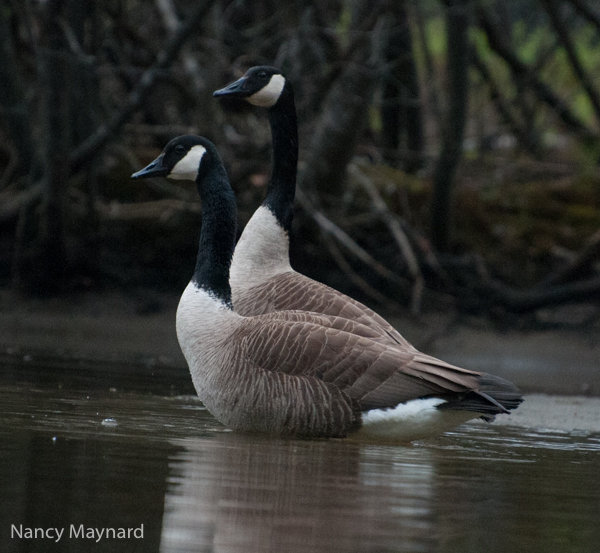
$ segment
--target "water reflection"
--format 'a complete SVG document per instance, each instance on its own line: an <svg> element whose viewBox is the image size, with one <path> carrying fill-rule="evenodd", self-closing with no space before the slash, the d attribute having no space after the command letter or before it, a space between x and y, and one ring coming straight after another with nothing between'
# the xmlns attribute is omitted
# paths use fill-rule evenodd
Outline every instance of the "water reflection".
<svg viewBox="0 0 600 553"><path fill-rule="evenodd" d="M160 538L160 522L162 517L168 456L172 449L129 440L127 444L114 440L54 437L44 433L25 433L12 436L10 447L3 446L0 462L2 483L0 517L2 528L0 532L0 549L3 553L24 552L136 551L142 552L157 551ZM108 540L98 543L93 539L74 538L70 536L72 524L77 529L82 523L85 528L137 528L144 524L144 540L125 540L126 544ZM60 541L42 538L27 540L18 539L11 529L12 524L29 528L54 528L63 529ZM145 461L139 464L140 455Z"/></svg>
<svg viewBox="0 0 600 553"><path fill-rule="evenodd" d="M346 442L307 442L259 439L232 434L206 439L177 440L182 450L171 459L171 476L165 499L161 552L312 551L380 551L503 552L594 551L600 532L595 520L600 506L600 488L595 484L600 466L600 438L594 434L540 431L469 425L438 440L411 447L377 446Z"/></svg>
<svg viewBox="0 0 600 553"><path fill-rule="evenodd" d="M211 551L222 553L241 551L365 551L410 550L419 543L419 548L433 546L432 515L430 510L432 475L431 453L427 449L378 447L344 442L273 440L245 436L230 435L208 440L182 440L177 443L185 448L172 459L172 473L165 502L161 548L163 552Z"/></svg>
<svg viewBox="0 0 600 553"><path fill-rule="evenodd" d="M146 382L142 390L116 388L114 379L80 388L81 380L63 380L62 373L38 382L15 374L3 379L0 369L0 549L1 553L106 551L175 552L357 552L376 553L409 551L464 552L469 553L518 551L575 553L596 551L600 538L600 485L600 435L586 432L567 432L469 424L437 440L406 447L337 441L281 440L235 435L216 422L195 398L150 394ZM47 540L20 540L9 537L12 523L35 527L67 527L75 523L96 527L144 527L144 540L100 541L73 539L52 543Z"/></svg>

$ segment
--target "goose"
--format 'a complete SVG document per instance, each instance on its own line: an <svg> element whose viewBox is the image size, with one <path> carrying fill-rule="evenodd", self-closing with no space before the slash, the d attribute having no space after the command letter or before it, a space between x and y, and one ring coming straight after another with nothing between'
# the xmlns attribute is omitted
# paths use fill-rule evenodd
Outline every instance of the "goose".
<svg viewBox="0 0 600 553"><path fill-rule="evenodd" d="M249 69L243 77L228 86L213 93L216 97L240 98L253 105L267 108L272 133L273 153L273 169L265 200L255 212L245 227L234 252L230 275L234 309L242 315L257 315L277 311L298 309L347 318L361 323L377 331L389 344L411 349L412 345L380 315L361 303L326 285L309 278L293 270L289 258L289 233L292 225L298 155L298 133L293 89L290 83L277 68L266 66L259 66Z"/></svg>
<svg viewBox="0 0 600 553"><path fill-rule="evenodd" d="M472 418L492 419L497 413L507 413L521 403L521 394L513 384L501 378L456 367L417 351L391 346L377 330L354 320L300 310L286 310L246 317L234 310L229 275L236 239L236 201L217 148L206 138L188 135L172 139L155 161L131 176L136 179L160 176L195 181L202 202L202 220L198 255L192 278L181 296L176 315L177 336L199 398L216 419L235 431L310 438L342 438L350 435L383 441L406 442L438 434Z"/></svg>

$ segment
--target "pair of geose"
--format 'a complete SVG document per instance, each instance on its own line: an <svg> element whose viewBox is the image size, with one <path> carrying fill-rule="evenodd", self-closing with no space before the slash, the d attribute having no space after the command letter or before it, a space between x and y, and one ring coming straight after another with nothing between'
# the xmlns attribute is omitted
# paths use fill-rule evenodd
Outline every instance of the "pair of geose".
<svg viewBox="0 0 600 553"><path fill-rule="evenodd" d="M294 271L289 264L289 232L292 223L298 153L296 114L292 86L275 67L253 67L245 76L213 95L240 99L268 109L273 141L273 170L265 201L252 216L236 246L236 202L223 163L214 145L205 138L184 135L169 142L160 156L132 178L161 176L195 181L202 201L202 226L196 269L180 300L176 320L177 334L199 397L215 417L233 430L308 437L344 437L351 434L401 442L432 436L474 417L489 419L517 407L523 399L514 384L497 377L456 367L419 352L379 315L357 301Z"/></svg>

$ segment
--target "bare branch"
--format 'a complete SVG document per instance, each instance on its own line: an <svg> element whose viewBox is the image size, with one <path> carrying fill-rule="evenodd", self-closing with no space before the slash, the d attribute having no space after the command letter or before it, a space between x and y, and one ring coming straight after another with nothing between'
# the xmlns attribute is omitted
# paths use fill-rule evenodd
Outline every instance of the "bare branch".
<svg viewBox="0 0 600 553"><path fill-rule="evenodd" d="M19 213L23 206L27 205L36 200L41 196L43 189L42 182L37 182L37 183L22 191L11 195L12 197L6 192L0 196L0 222L5 222L14 219Z"/></svg>
<svg viewBox="0 0 600 553"><path fill-rule="evenodd" d="M600 31L600 16L594 12L581 0L568 0L569 3L574 6L577 11L590 22L597 27L598 31Z"/></svg>
<svg viewBox="0 0 600 553"><path fill-rule="evenodd" d="M489 88L491 99L503 120L518 139L524 149L531 154L536 154L538 143L535 134L532 130L528 130L522 122L510 103L505 98L497 82L488 67L478 54L476 47L471 48L471 62L477 70Z"/></svg>
<svg viewBox="0 0 600 553"><path fill-rule="evenodd" d="M135 123L128 124L123 126L125 132L133 133L146 136L152 136L164 138L170 138L174 136L188 134L200 134L200 129L196 126L192 126L173 124L167 124L159 125Z"/></svg>
<svg viewBox="0 0 600 553"><path fill-rule="evenodd" d="M587 240L585 246L569 264L561 270L552 274L541 282L537 287L547 287L552 285L561 284L572 280L590 267L590 266L596 259L600 259L600 229Z"/></svg>
<svg viewBox="0 0 600 553"><path fill-rule="evenodd" d="M176 199L165 199L145 202L125 203L113 202L109 203L97 202L96 208L101 216L106 219L127 221L149 219L165 221L171 217L175 212L184 212L201 213L201 203L197 201L193 202Z"/></svg>
<svg viewBox="0 0 600 553"><path fill-rule="evenodd" d="M554 110L567 127L584 138L597 138L596 133L585 125L569 108L565 102L553 92L549 86L538 79L529 67L514 54L506 43L501 33L496 27L483 7L479 5L478 10L479 21L487 36L489 45L508 65L515 76L525 82L534 92L540 100Z"/></svg>
<svg viewBox="0 0 600 553"><path fill-rule="evenodd" d="M121 110L111 118L109 122L101 127L74 150L70 156L70 161L74 170L79 169L91 159L110 139L113 135L119 131L124 124L146 99L160 71L168 67L175 59L183 46L193 33L199 29L199 23L206 15L216 0L204 0L196 9L175 35L171 38L163 50L157 55L155 64L146 70L135 88L131 92L127 101Z"/></svg>
<svg viewBox="0 0 600 553"><path fill-rule="evenodd" d="M334 259L340 268L356 286L373 299L383 305L390 306L400 311L401 306L371 286L367 281L357 274L345 258L343 254L329 235L323 234L324 240Z"/></svg>
<svg viewBox="0 0 600 553"><path fill-rule="evenodd" d="M91 65L95 61L95 57L86 54L79 43L73 30L64 17L61 17L56 20L62 30L67 43L71 51L79 61L87 65Z"/></svg>
<svg viewBox="0 0 600 553"><path fill-rule="evenodd" d="M372 181L358 168L356 164L349 164L348 171L365 190L370 197L375 210L384 222L388 228L408 266L409 272L414 282L413 289L411 309L413 313L417 314L420 310L421 299L424 286L424 281L417 257L414 252L409 240L396 217L390 211Z"/></svg>
<svg viewBox="0 0 600 553"><path fill-rule="evenodd" d="M320 227L323 232L332 236L339 242L345 246L351 253L381 276L395 284L403 285L406 283L394 273L375 259L361 247L345 232L312 205L312 203L304 194L301 190L296 190L296 198L298 202L302 207Z"/></svg>
<svg viewBox="0 0 600 553"><path fill-rule="evenodd" d="M171 37L177 34L182 25L177 15L173 0L156 0L157 6L163 18L163 21L168 32ZM196 58L191 53L188 48L184 47L181 54L183 61L183 65L186 72L193 82L196 93L200 92L203 87L203 82L200 76L199 66Z"/></svg>
<svg viewBox="0 0 600 553"><path fill-rule="evenodd" d="M491 286L480 290L482 297L488 296L492 303L500 304L510 311L517 313L530 312L543 307L557 305L579 300L588 300L593 296L600 294L600 278L593 278L572 283L543 288L536 288L524 291L514 289L496 282Z"/></svg>
<svg viewBox="0 0 600 553"><path fill-rule="evenodd" d="M600 96L588 75L584 69L567 29L562 20L555 0L541 0L542 4L547 12L554 28L564 48L572 67L588 96L596 114L597 119L600 121Z"/></svg>

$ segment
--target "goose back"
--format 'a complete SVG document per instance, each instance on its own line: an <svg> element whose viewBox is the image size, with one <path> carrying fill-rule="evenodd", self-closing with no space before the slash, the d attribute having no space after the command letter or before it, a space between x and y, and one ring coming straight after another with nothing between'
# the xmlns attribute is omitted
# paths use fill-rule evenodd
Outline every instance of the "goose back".
<svg viewBox="0 0 600 553"><path fill-rule="evenodd" d="M291 268L289 257L289 233L292 222L298 155L298 135L293 88L277 68L264 66L250 68L241 79L218 91L214 95L241 99L268 110L273 146L273 169L265 200L253 215L244 229L236 247L231 267L231 284L234 309L245 317L283 310L299 309L325 314L350 318L372 328L391 346L412 349L410 343L382 317L363 304L332 288L298 273Z"/></svg>
<svg viewBox="0 0 600 553"><path fill-rule="evenodd" d="M236 273L235 280L232 272L232 284L242 282L242 274L247 276L246 285L232 286L233 304L236 311L245 317L280 311L295 310L303 310L352 320L372 329L382 342L394 347L400 347L411 351L416 349L408 341L381 316L360 302L342 294L330 287L294 271L290 268L286 271L268 274L256 279L251 278L253 273Z"/></svg>

